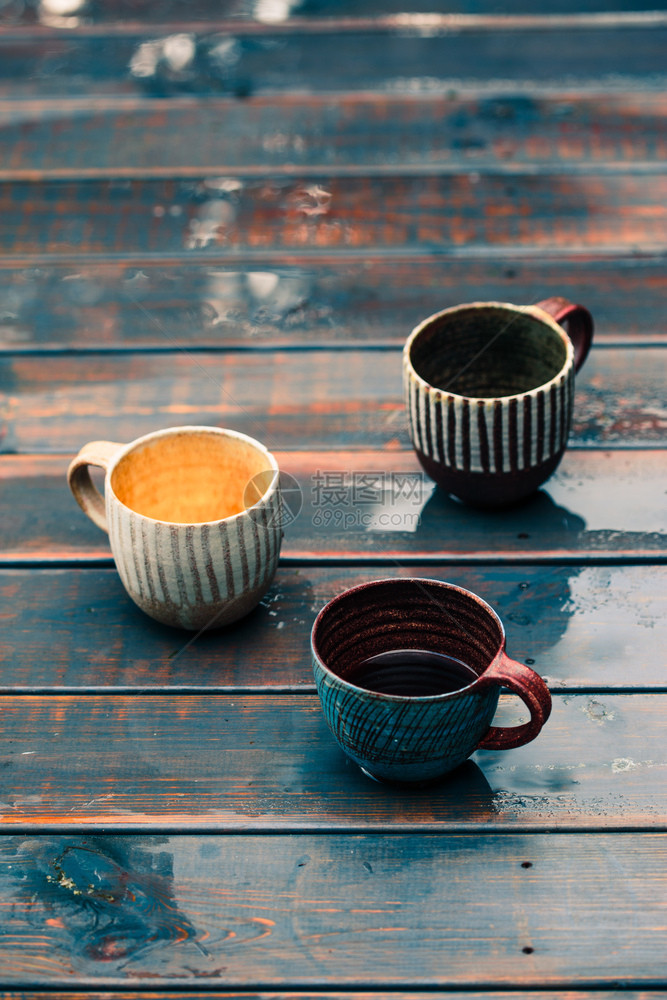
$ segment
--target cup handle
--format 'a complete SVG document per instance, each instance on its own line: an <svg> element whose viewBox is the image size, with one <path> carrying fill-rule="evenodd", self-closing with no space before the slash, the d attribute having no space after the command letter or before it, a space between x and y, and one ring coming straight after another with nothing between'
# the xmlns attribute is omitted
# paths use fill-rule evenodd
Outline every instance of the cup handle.
<svg viewBox="0 0 667 1000"><path fill-rule="evenodd" d="M588 354L592 342L594 326L593 318L590 312L583 306L574 304L564 297L553 296L536 303L536 308L548 313L554 320L564 327L574 346L575 358L575 371L579 370L583 364Z"/></svg>
<svg viewBox="0 0 667 1000"><path fill-rule="evenodd" d="M93 483L89 471L90 465L102 468L106 473L110 461L122 444L106 441L95 441L85 444L70 464L67 473L67 479L71 490L80 507L95 524L103 530L108 533L104 499Z"/></svg>
<svg viewBox="0 0 667 1000"><path fill-rule="evenodd" d="M529 667L508 657L503 651L497 659L482 676L482 682L500 684L519 696L530 711L530 721L515 727L491 727L488 733L478 745L478 749L503 750L519 747L531 741L537 736L550 715L552 702L550 692L541 677Z"/></svg>

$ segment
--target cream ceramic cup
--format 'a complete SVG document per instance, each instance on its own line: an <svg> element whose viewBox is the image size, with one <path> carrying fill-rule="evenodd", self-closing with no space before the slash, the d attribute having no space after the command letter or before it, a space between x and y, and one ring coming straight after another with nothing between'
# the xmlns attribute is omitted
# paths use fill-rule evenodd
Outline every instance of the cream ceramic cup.
<svg viewBox="0 0 667 1000"><path fill-rule="evenodd" d="M139 608L162 623L191 630L214 628L228 624L250 612L269 588L277 568L281 543L279 471L275 458L259 441L232 430L201 426L185 426L150 433L126 445L101 440L85 444L68 469L68 483L78 503L94 523L108 533L115 563L126 591ZM104 498L91 481L89 466L97 466L105 470Z"/></svg>

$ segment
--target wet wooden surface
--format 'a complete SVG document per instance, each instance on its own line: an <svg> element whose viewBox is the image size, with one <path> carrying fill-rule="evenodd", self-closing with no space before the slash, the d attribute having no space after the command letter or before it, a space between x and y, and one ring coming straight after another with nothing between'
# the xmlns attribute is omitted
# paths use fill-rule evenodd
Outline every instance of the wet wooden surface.
<svg viewBox="0 0 667 1000"><path fill-rule="evenodd" d="M235 352L213 353L175 349L174 339L165 337L169 351L148 353L90 353L44 358L38 354L0 356L0 388L4 392L0 428L5 451L48 451L55 437L61 449L75 452L84 437L125 441L158 428L186 423L205 424L219 416L230 416L237 428L256 437L271 440L275 449L335 450L343 441L348 448L385 450L411 449L404 413L400 348L372 351L366 349ZM623 346L596 350L577 380L577 407L570 440L573 448L652 447L667 444L667 394L664 375L665 346Z"/></svg>
<svg viewBox="0 0 667 1000"><path fill-rule="evenodd" d="M282 566L270 591L253 614L227 631L223 645L216 634L205 634L188 646L181 634L144 618L125 595L114 568L10 569L0 570L0 599L5 606L0 651L3 661L11 665L11 676L3 675L3 694L46 692L51 690L93 692L219 691L314 690L308 652L313 613L338 593L369 578L369 569L357 565L341 566L310 563ZM384 566L374 573L444 579L479 594L496 608L506 623L509 653L518 660L530 659L552 688L578 691L667 690L663 659L655 652L667 643L667 565L518 565L511 559L505 564ZM98 650L97 656L81 655L87 647Z"/></svg>
<svg viewBox="0 0 667 1000"><path fill-rule="evenodd" d="M445 2L282 0L99 0L8 0L0 5L0 818L0 991L9 1000L211 997L239 1000L445 999L657 1000L665 996L666 821L665 684L667 536L667 239L665 9L633 0ZM505 621L509 654L539 670L553 691L554 713L537 741L517 751L482 752L436 787L399 790L374 784L345 759L328 735L315 695L308 645L314 615L335 593L370 578L409 575L449 580L482 595ZM228 425L264 440L301 489L274 584L256 611L233 627L194 638L150 621L125 597L104 535L85 519L63 479L69 459L87 439L128 440L150 430L185 423ZM414 324L442 307L479 299L533 303L554 292L588 305L596 319L595 346L578 379L571 447L556 474L534 498L515 510L482 514L433 491L411 452L401 395L400 348ZM519 721L521 708L506 694L498 711L506 724ZM354 493L361 480L373 493L372 505Z"/></svg>
<svg viewBox="0 0 667 1000"><path fill-rule="evenodd" d="M142 94L162 98L193 94L230 96L239 99L293 91L321 93L410 90L451 91L463 86L534 87L571 87L590 91L644 84L652 89L663 89L666 78L664 50L667 39L667 18L661 13L603 24L571 18L547 26L539 16L507 25L495 18L474 18L463 27L445 19L441 25L360 18L356 16L310 24L247 26L212 22L202 28L187 21L169 25L165 34L151 24L143 29L131 22L114 32L75 26L66 34L56 28L39 32L7 29L0 39L0 95L37 100L47 84L49 97L120 97Z"/></svg>
<svg viewBox="0 0 667 1000"><path fill-rule="evenodd" d="M654 790L665 783L667 764L663 734L667 694L561 694L539 742L508 752L476 751L474 761L434 787L406 792L390 788L368 789L369 779L352 763L341 762L341 753L329 735L315 693L246 694L238 691L232 694L148 693L125 695L11 695L0 698L3 721L15 736L7 747L3 777L3 824L31 829L41 826L93 829L111 826L217 830L256 829L268 832L331 828L396 829L501 827L612 828L661 828L665 816ZM500 724L515 725L525 714L508 696L496 717ZM185 670L177 645L173 654L174 670Z"/></svg>
<svg viewBox="0 0 667 1000"><path fill-rule="evenodd" d="M265 175L268 169L287 172L297 169L325 172L329 169L352 176L372 166L375 172L389 172L399 162L402 172L424 173L434 168L452 171L483 166L508 173L526 166L552 169L557 158L559 170L577 172L595 167L604 172L619 170L628 162L640 170L663 162L667 148L664 130L667 105L664 93L583 95L570 91L540 95L491 95L473 89L462 94L376 97L366 94L355 97L304 96L251 98L241 102L215 97L202 104L190 96L156 105L151 99L134 97L120 103L101 98L78 98L75 117L65 117L57 103L19 102L0 108L0 135L11 154L3 167L13 178L96 177L110 170L122 177L196 176L202 169L232 170L244 176Z"/></svg>
<svg viewBox="0 0 667 1000"><path fill-rule="evenodd" d="M168 974L174 984L225 979L244 985L281 982L300 971L300 983L318 988L334 978L349 987L386 986L408 976L419 987L480 982L511 986L519 968L525 985L560 985L565 962L579 980L590 983L604 979L610 962L632 948L628 965L647 979L660 977L662 933L655 928L662 908L653 891L665 834L550 837L546 835L491 835L481 838L441 834L410 835L384 833L287 837L222 836L192 838L149 836L95 838L47 836L28 852L21 838L6 838L0 865L11 868L7 881L31 908L18 915L4 968L7 982L48 981L67 963L73 977L85 978L102 967L109 985L140 979L148 987ZM485 899L488 925L483 936L468 894L473 881L484 881L492 888ZM68 899L58 910L67 920L54 919L51 901L59 893ZM618 883L605 879L604 870L613 864L622 873ZM15 945L23 938L31 942L32 961ZM543 895L562 900L545 912ZM640 911L635 906L639 893L646 899ZM25 874L23 880L12 874L16 867Z"/></svg>
<svg viewBox="0 0 667 1000"><path fill-rule="evenodd" d="M253 251L351 250L367 252L381 245L388 252L463 247L480 252L484 246L568 250L575 240L583 249L631 250L638 244L650 251L662 249L667 221L667 178L659 165L645 171L602 174L592 169L576 174L518 172L509 177L502 172L480 174L473 170L449 175L340 177L323 174L308 178L291 176L244 180L233 177L157 180L17 182L0 190L0 246L5 254L20 257L33 254L53 256L64 253L168 254L188 252L190 256Z"/></svg>
<svg viewBox="0 0 667 1000"><path fill-rule="evenodd" d="M31 353L103 350L109 352L239 349L327 349L347 347L403 347L405 332L425 316L463 301L474 301L482 288L490 300L534 303L550 287L566 288L575 301L585 300L597 319L596 345L663 344L667 338L667 278L662 254L595 256L576 252L554 257L531 254L517 256L515 247L497 259L487 254L478 259L461 259L465 249L441 248L435 254L419 253L394 259L374 252L358 257L271 254L194 264L187 261L138 259L132 264L69 254L67 264L31 257L13 264L0 257L0 281L5 309L0 340L0 352ZM597 350L581 373L596 360Z"/></svg>
<svg viewBox="0 0 667 1000"><path fill-rule="evenodd" d="M468 509L437 491L422 477L414 453L400 450L306 451L275 452L282 469L296 480L303 503L286 526L282 554L284 562L360 561L393 570L403 565L427 561L446 566L460 562L617 562L626 558L632 562L665 563L667 469L662 449L626 449L608 450L570 450L546 488L519 507L489 513ZM93 524L83 518L63 484L71 455L6 455L0 463L0 478L7 511L0 524L4 565L112 562L106 538ZM375 504L353 504L355 485L371 477Z"/></svg>

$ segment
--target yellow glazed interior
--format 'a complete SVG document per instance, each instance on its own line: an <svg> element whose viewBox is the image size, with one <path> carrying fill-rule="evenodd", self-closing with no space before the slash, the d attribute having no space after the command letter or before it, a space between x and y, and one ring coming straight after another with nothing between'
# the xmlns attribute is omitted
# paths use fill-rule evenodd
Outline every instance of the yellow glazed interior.
<svg viewBox="0 0 667 1000"><path fill-rule="evenodd" d="M154 519L176 523L198 523L218 520L235 515L256 503L272 483L275 474L265 454L245 440L213 433L190 431L155 438L139 445L119 460L111 475L111 487L120 501L135 512Z"/></svg>

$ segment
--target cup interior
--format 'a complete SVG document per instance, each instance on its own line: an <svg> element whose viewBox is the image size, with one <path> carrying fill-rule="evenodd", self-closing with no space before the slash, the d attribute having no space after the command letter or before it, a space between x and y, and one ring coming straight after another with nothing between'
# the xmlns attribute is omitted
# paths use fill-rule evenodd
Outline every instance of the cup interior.
<svg viewBox="0 0 667 1000"><path fill-rule="evenodd" d="M503 648L504 632L500 621L488 606L473 594L452 585L426 579L398 578L378 581L358 586L340 595L323 608L315 621L312 638L314 652L329 671L345 681L361 662L372 656L398 649L427 650L456 658L471 667L479 677Z"/></svg>
<svg viewBox="0 0 667 1000"><path fill-rule="evenodd" d="M172 523L199 523L215 521L238 514L257 502L273 483L277 470L272 468L268 452L255 446L249 439L203 429L190 429L156 436L139 443L119 459L111 473L110 481L113 492L124 505L143 516Z"/></svg>
<svg viewBox="0 0 667 1000"><path fill-rule="evenodd" d="M567 336L525 310L501 304L466 306L450 310L425 322L414 336L409 348L409 358L415 373L431 386L458 395L475 398L494 398L523 394L546 384L560 374L568 359Z"/></svg>

